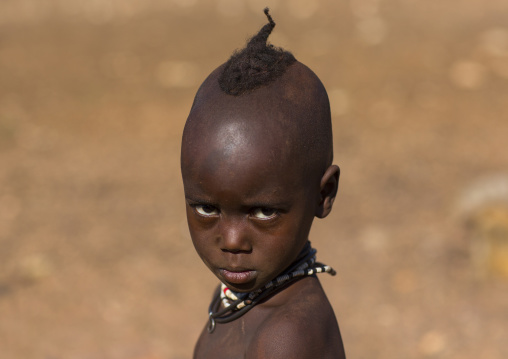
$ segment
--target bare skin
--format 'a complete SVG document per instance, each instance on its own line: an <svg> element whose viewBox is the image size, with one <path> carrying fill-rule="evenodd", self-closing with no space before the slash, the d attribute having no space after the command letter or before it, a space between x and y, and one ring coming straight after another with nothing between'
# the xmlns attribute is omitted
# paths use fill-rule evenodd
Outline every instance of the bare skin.
<svg viewBox="0 0 508 359"><path fill-rule="evenodd" d="M205 82L199 91L185 129L182 144L182 173L187 207L187 218L193 243L202 260L215 275L233 291L248 292L258 289L281 273L295 260L307 241L313 219L326 217L331 210L338 188L339 168L331 163L331 143L327 123L329 119L328 101L323 87L315 75L303 65L296 62L280 80L246 95L236 97L223 94L217 86L214 72ZM317 278L307 277L293 284L234 321L217 325L213 333L204 330L195 349L194 359L237 358L259 359L264 358L345 358L339 329L333 311ZM324 134L325 139L317 138Z"/></svg>
<svg viewBox="0 0 508 359"><path fill-rule="evenodd" d="M345 358L339 328L332 309L322 289L318 279L314 277L308 277L294 284L266 302L255 307L245 315L230 323L218 324L214 332L210 334L204 327L195 349L194 358L248 359L269 358L307 358L311 359L320 358Z"/></svg>

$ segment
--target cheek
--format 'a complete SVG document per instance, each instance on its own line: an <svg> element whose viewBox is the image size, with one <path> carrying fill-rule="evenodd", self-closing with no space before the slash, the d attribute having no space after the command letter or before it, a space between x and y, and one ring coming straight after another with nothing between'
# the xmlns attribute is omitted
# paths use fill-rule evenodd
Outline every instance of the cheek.
<svg viewBox="0 0 508 359"><path fill-rule="evenodd" d="M199 222L196 220L195 215L192 211L192 209L187 209L187 222L190 235L193 243L199 254L204 243L206 245L205 236L205 232Z"/></svg>
<svg viewBox="0 0 508 359"><path fill-rule="evenodd" d="M310 227L310 223L305 223L303 218L297 218L285 222L284 225L269 233L257 233L258 244L257 249L262 251L264 256L270 259L274 266L277 263L290 261L286 264L290 264L298 254L307 240Z"/></svg>
<svg viewBox="0 0 508 359"><path fill-rule="evenodd" d="M213 256L213 248L212 241L200 230L192 225L191 221L189 219L189 230L192 242L196 252L203 262L210 268L210 264L212 260Z"/></svg>
<svg viewBox="0 0 508 359"><path fill-rule="evenodd" d="M310 230L313 220L313 216L305 215L299 215L292 218L272 237L270 242L271 252L269 255L279 254L272 258L276 261L282 260L287 265L294 261L297 255L298 255L308 239Z"/></svg>
<svg viewBox="0 0 508 359"><path fill-rule="evenodd" d="M201 219L195 218L197 217L192 208L187 211L187 219L190 236L195 249L198 254L207 265L211 259L216 248L217 241L216 226L216 222L212 221L208 222Z"/></svg>
<svg viewBox="0 0 508 359"><path fill-rule="evenodd" d="M302 239L304 236L306 240L313 222L314 216L314 212L309 210L309 208L302 208L296 215L291 218L290 223L287 223L287 232L291 232L291 234L297 241Z"/></svg>

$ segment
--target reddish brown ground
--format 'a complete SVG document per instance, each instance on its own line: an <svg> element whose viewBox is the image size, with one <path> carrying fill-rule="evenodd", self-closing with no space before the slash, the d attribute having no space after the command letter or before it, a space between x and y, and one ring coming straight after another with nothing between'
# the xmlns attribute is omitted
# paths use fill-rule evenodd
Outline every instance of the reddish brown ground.
<svg viewBox="0 0 508 359"><path fill-rule="evenodd" d="M342 168L340 193L332 216L315 224L311 239L319 252L319 259L335 267L339 276L322 278L339 320L349 358L396 358L507 359L508 291L507 261L508 224L508 1L463 0L247 1L220 0L116 1L3 0L0 4L0 359L190 359L195 340L205 320L210 293L216 282L194 252L186 227L179 164L179 139L194 93L204 77L265 22L261 9L268 3L278 24L272 42L287 47L322 78L332 99L336 161Z"/></svg>

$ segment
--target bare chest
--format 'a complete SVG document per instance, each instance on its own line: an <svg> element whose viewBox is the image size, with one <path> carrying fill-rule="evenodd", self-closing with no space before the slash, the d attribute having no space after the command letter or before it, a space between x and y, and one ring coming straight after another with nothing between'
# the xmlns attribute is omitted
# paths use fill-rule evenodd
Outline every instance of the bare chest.
<svg viewBox="0 0 508 359"><path fill-rule="evenodd" d="M194 359L241 359L245 358L252 336L251 331L245 328L250 324L242 317L230 323L222 324L217 324L215 330L211 333L205 328L202 333L195 348Z"/></svg>

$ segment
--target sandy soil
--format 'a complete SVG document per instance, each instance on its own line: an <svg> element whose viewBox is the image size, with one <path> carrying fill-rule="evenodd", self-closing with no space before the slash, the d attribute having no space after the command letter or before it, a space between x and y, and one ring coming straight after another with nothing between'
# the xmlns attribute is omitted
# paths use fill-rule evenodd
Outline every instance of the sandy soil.
<svg viewBox="0 0 508 359"><path fill-rule="evenodd" d="M508 316L508 2L500 0L426 1L422 0L280 1L186 0L148 1L2 0L0 10L0 358L47 359L189 359L198 334L205 322L207 305L216 282L194 252L186 227L179 167L179 140L191 100L201 81L265 22L261 9L268 3L278 24L271 42L289 49L323 79L332 103L336 161L343 171L337 205L329 219L316 222L311 236L320 260L335 267L339 276L321 278L338 317L349 358L467 358L507 359L506 331Z"/></svg>

